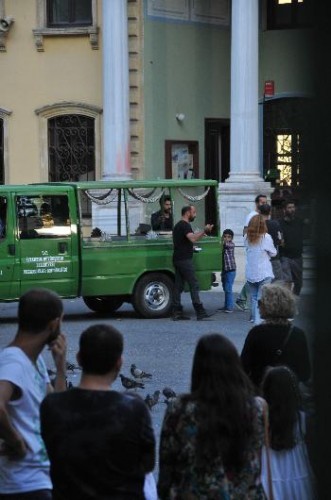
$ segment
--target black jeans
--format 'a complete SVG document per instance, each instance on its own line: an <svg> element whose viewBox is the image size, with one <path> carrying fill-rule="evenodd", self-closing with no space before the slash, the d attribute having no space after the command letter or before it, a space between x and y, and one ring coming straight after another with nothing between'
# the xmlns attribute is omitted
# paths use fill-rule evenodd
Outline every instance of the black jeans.
<svg viewBox="0 0 331 500"><path fill-rule="evenodd" d="M188 283L190 291L191 299L193 304L200 304L199 289L199 285L198 281L196 277L192 259L187 259L174 262L175 272L175 284L173 298L173 304L174 310L181 310L181 294L184 290L184 286L185 282Z"/></svg>
<svg viewBox="0 0 331 500"><path fill-rule="evenodd" d="M284 257L284 255L281 259L283 278L284 282L293 283L293 293L298 296L299 296L302 287L303 281L303 261L302 257L294 258Z"/></svg>
<svg viewBox="0 0 331 500"><path fill-rule="evenodd" d="M34 491L10 494L0 494L0 500L52 500L52 490L46 489L42 489L44 490L38 490Z"/></svg>

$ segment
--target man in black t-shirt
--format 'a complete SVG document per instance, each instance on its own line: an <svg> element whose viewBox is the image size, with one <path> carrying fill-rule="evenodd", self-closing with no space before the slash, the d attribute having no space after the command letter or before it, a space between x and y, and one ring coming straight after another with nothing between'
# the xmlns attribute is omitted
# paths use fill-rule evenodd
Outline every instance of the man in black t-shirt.
<svg viewBox="0 0 331 500"><path fill-rule="evenodd" d="M197 320L201 320L208 317L208 315L201 302L199 294L199 284L195 274L193 259L194 244L213 229L213 225L207 224L203 231L196 232L194 233L190 223L194 221L196 217L196 210L194 206L191 205L183 207L181 212L182 218L175 226L173 230L173 243L174 247L173 254L173 262L175 269L175 283L173 303L173 320L188 320L191 318L184 315L181 303L181 293L183 293L185 281L189 285L192 302L196 312Z"/></svg>
<svg viewBox="0 0 331 500"><path fill-rule="evenodd" d="M299 296L302 286L303 264L302 255L303 249L304 227L304 222L295 215L296 209L295 202L291 200L286 200L284 207L284 217L280 221L281 230L283 235L283 244L280 248L280 255L284 281L288 284L289 288L293 288L293 293L298 296Z"/></svg>
<svg viewBox="0 0 331 500"><path fill-rule="evenodd" d="M90 327L81 334L77 359L82 369L82 376L79 386L62 393L62 397L46 397L41 406L41 432L50 461L50 473L53 485L53 500L60 500L106 500L111 499L116 500L133 499L144 500L144 487L145 475L153 470L155 462L155 439L149 409L140 397L131 393L121 393L110 389L122 366L123 337L114 327L104 324L97 324Z"/></svg>

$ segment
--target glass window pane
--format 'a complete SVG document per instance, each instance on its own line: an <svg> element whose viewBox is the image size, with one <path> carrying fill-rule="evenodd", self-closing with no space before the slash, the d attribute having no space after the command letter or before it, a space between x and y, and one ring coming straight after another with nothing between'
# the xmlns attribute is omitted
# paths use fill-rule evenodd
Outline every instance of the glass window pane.
<svg viewBox="0 0 331 500"><path fill-rule="evenodd" d="M56 25L61 24L68 24L70 21L70 17L69 0L49 0L49 20L50 24Z"/></svg>
<svg viewBox="0 0 331 500"><path fill-rule="evenodd" d="M91 0L48 0L48 26L55 26L68 25L79 26L92 25L92 4Z"/></svg>
<svg viewBox="0 0 331 500"><path fill-rule="evenodd" d="M75 1L75 24L92 24L92 11L91 0L79 0Z"/></svg>
<svg viewBox="0 0 331 500"><path fill-rule="evenodd" d="M70 225L69 212L68 197L64 195L44 196L37 195L33 196L18 196L16 202L17 206L18 226L20 237L21 239L44 238L53 238L66 236L70 236Z"/></svg>

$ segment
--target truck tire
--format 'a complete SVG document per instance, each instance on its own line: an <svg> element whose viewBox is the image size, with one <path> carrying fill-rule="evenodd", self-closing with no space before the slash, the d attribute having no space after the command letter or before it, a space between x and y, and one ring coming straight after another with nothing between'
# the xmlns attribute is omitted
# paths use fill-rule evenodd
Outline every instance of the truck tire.
<svg viewBox="0 0 331 500"><path fill-rule="evenodd" d="M172 307L174 283L172 279L165 274L159 273L149 273L151 274L144 275L138 282L133 293L132 302L135 310L142 316L146 318L159 318L169 316Z"/></svg>
<svg viewBox="0 0 331 500"><path fill-rule="evenodd" d="M83 299L88 308L95 312L100 313L111 313L117 310L123 304L123 300L119 297L115 296L90 296L86 297L83 297Z"/></svg>

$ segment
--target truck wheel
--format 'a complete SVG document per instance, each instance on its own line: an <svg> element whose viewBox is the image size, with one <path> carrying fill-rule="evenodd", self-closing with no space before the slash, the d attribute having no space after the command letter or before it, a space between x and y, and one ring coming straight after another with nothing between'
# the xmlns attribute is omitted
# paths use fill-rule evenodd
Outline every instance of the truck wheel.
<svg viewBox="0 0 331 500"><path fill-rule="evenodd" d="M119 297L115 296L91 296L87 297L83 297L83 299L88 308L95 312L102 313L111 313L117 310L123 304L123 300Z"/></svg>
<svg viewBox="0 0 331 500"><path fill-rule="evenodd" d="M173 289L174 285L172 279L165 274L157 273L152 273L144 276L139 280L135 288L132 301L135 309L139 314L146 318L161 318L169 315L171 310L173 297Z"/></svg>

